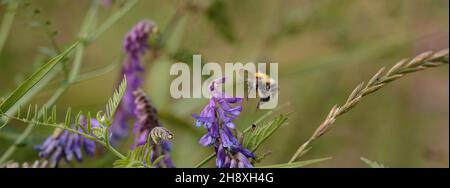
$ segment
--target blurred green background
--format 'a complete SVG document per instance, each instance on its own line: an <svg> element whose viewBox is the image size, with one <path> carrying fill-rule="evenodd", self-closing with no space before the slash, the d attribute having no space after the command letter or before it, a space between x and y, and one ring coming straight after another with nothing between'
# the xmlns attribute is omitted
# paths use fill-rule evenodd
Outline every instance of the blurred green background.
<svg viewBox="0 0 450 188"><path fill-rule="evenodd" d="M323 120L334 104L342 104L353 89L362 81L367 81L381 66L391 66L403 58L416 55L424 51L449 48L449 2L445 0L355 0L228 0L220 10L229 17L228 21L216 23L201 11L184 11L177 21L164 53L154 62L148 55L143 59L148 71L143 88L152 99L160 112L164 125L175 133L172 156L177 167L192 167L212 152L214 148L203 148L197 142L205 130L195 128L191 113L199 113L206 103L207 99L171 99L168 88L172 78L169 73L170 65L180 60L180 54L199 53L206 62L279 62L280 107L271 117L283 112L292 112L288 124L282 127L258 149L257 154L272 153L258 165L285 163ZM449 167L449 72L448 65L409 75L391 84L363 100L361 104L337 120L333 129L313 144L312 150L303 156L303 160L330 156L334 158L308 167L367 167L359 158L364 157L391 167ZM75 39L91 0L32 0L27 7L20 7L0 57L0 96L5 97L52 53L50 39L40 27L32 26L41 21L50 21L49 31L57 31L56 42L61 46L66 45ZM122 42L125 34L138 20L149 19L155 21L163 34L175 11L186 1L180 0L159 1L153 0L141 0L137 5L86 49L81 72L87 72L120 62L123 57ZM61 118L65 115L63 109L71 107L73 111L81 110L94 112L102 109L114 89L120 70L118 66L105 75L73 85L57 103ZM42 142L53 130L49 128L39 126L20 146L12 158L20 162L34 160L38 157L32 146ZM66 167L111 167L116 157L100 148L94 158L88 158L82 163L65 164ZM0 130L0 153L4 152L25 127L24 123L14 122ZM244 102L244 111L235 122L242 131L266 111L255 111L256 101ZM43 104L63 79L61 74L32 99L31 104ZM116 1L111 7L101 7L98 23L101 23L125 1ZM132 135L118 147L123 153L127 151L133 139ZM207 0L195 0L191 2L199 7L208 7L211 2ZM0 20L6 9L5 5L0 5ZM37 16L34 12L37 8L41 11ZM212 161L207 166L214 166Z"/></svg>

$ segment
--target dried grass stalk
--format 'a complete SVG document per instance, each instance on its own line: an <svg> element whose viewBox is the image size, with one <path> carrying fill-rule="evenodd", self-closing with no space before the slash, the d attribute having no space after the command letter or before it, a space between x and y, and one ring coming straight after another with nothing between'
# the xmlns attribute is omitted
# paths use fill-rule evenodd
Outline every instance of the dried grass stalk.
<svg viewBox="0 0 450 188"><path fill-rule="evenodd" d="M425 52L411 59L404 59L397 63L384 74L385 68L381 68L366 84L362 83L357 86L352 92L345 103L341 106L335 105L330 111L328 115L321 125L317 128L313 134L305 143L300 146L288 163L292 163L307 151L308 146L314 141L330 130L337 117L347 112L357 105L364 97L380 89L390 82L397 80L407 74L423 70L427 68L440 66L449 63L449 50L445 49L437 52Z"/></svg>

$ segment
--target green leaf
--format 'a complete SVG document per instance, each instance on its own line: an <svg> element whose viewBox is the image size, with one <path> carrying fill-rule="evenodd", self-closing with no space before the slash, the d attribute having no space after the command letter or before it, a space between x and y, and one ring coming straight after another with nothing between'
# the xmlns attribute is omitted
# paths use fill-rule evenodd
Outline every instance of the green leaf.
<svg viewBox="0 0 450 188"><path fill-rule="evenodd" d="M103 139L104 132L104 128L102 127L93 127L92 130L92 134L97 138L101 140Z"/></svg>
<svg viewBox="0 0 450 188"><path fill-rule="evenodd" d="M206 15L208 19L214 26L217 31L229 42L233 42L235 41L235 37L230 17L225 1L221 0L214 0L208 8L206 12Z"/></svg>
<svg viewBox="0 0 450 188"><path fill-rule="evenodd" d="M126 1L126 2L119 10L115 12L110 16L108 18L102 25L100 25L96 31L92 33L87 37L89 39L86 41L90 41L90 42L94 40L100 35L103 33L119 20L121 18L132 8L136 5L139 0L128 0L130 1Z"/></svg>
<svg viewBox="0 0 450 188"><path fill-rule="evenodd" d="M29 105L27 112L27 114L25 118L25 119L29 119L31 116L31 111L32 105Z"/></svg>
<svg viewBox="0 0 450 188"><path fill-rule="evenodd" d="M89 111L87 115L87 121L86 119L87 123L87 133L90 134L91 132L91 115Z"/></svg>
<svg viewBox="0 0 450 188"><path fill-rule="evenodd" d="M125 93L127 85L127 82L126 77L124 77L118 89L114 92L112 97L108 100L108 102L106 106L106 117L108 120L107 126L110 126L110 123L112 123L116 111Z"/></svg>
<svg viewBox="0 0 450 188"><path fill-rule="evenodd" d="M80 110L76 116L75 121L75 129L77 130L81 127L83 126L80 126L80 119L82 114L82 110L81 112Z"/></svg>
<svg viewBox="0 0 450 188"><path fill-rule="evenodd" d="M65 126L68 127L70 124L71 108L68 108L67 112L66 110L65 122Z"/></svg>
<svg viewBox="0 0 450 188"><path fill-rule="evenodd" d="M1 129L6 126L9 120L10 119L0 119L0 129Z"/></svg>
<svg viewBox="0 0 450 188"><path fill-rule="evenodd" d="M269 137L284 123L286 122L288 118L286 114L282 114L277 117L267 122L262 123L262 125L256 125L256 128L244 134L244 140L243 145L244 147L250 149L248 150L254 151Z"/></svg>
<svg viewBox="0 0 450 188"><path fill-rule="evenodd" d="M359 158L369 166L369 167L374 168L386 168L383 164L373 161L372 161L368 159L363 157Z"/></svg>
<svg viewBox="0 0 450 188"><path fill-rule="evenodd" d="M316 163L332 159L332 157L325 157L327 158L311 159L313 160L300 161L292 163L288 163L272 165L257 167L258 168L297 168Z"/></svg>
<svg viewBox="0 0 450 188"><path fill-rule="evenodd" d="M49 118L51 118L50 123L55 124L57 120L56 117L56 106L53 106L52 109L51 113L51 117Z"/></svg>
<svg viewBox="0 0 450 188"><path fill-rule="evenodd" d="M7 37L10 32L11 27L20 2L12 0L13 1L2 1L2 3L8 3L8 7L5 9L2 10L6 13L3 16L3 18L0 27L0 53L6 41Z"/></svg>
<svg viewBox="0 0 450 188"><path fill-rule="evenodd" d="M120 159L116 160L113 164L114 168L141 168L150 167L153 165L148 163L147 159L148 160L150 159L150 155L147 154L150 153L151 147L147 144L137 147L133 150L128 152L126 157L124 159Z"/></svg>
<svg viewBox="0 0 450 188"><path fill-rule="evenodd" d="M165 156L163 155L160 156L153 161L152 165L155 164L157 164L163 160Z"/></svg>
<svg viewBox="0 0 450 188"><path fill-rule="evenodd" d="M5 113L31 89L42 79L53 69L53 67L63 60L65 56L71 52L74 48L76 46L80 43L77 41L59 55L55 57L45 64L38 70L34 73L17 88L8 96L2 104L0 104L0 113Z"/></svg>

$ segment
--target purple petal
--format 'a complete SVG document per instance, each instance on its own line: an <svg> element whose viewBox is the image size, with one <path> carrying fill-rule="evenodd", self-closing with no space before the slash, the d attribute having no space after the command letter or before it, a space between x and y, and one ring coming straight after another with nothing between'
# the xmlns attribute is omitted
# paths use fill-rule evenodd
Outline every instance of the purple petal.
<svg viewBox="0 0 450 188"><path fill-rule="evenodd" d="M241 147L239 151L241 153L247 157L255 159L256 157L255 156L250 150L246 149L245 149Z"/></svg>
<svg viewBox="0 0 450 188"><path fill-rule="evenodd" d="M222 168L224 163L225 163L226 154L224 148L220 145L217 150L216 154L217 158L216 161L216 165L218 168Z"/></svg>
<svg viewBox="0 0 450 188"><path fill-rule="evenodd" d="M231 140L229 135L228 134L227 135L225 131L221 130L219 131L221 140L223 145L223 147L229 148L229 147L233 146L234 143Z"/></svg>
<svg viewBox="0 0 450 188"><path fill-rule="evenodd" d="M198 120L199 121L203 123L210 123L215 121L215 118L213 117L197 116L199 115L194 114L191 116Z"/></svg>
<svg viewBox="0 0 450 188"><path fill-rule="evenodd" d="M163 141L165 140L161 141L161 143L160 143L163 150L167 152L171 151L172 147L171 149L171 143L168 141Z"/></svg>
<svg viewBox="0 0 450 188"><path fill-rule="evenodd" d="M88 156L92 156L94 155L96 146L94 141L90 140L88 140L84 138L84 147L85 151Z"/></svg>
<svg viewBox="0 0 450 188"><path fill-rule="evenodd" d="M194 126L199 127L203 125L204 124L200 121L196 121L196 125Z"/></svg>
<svg viewBox="0 0 450 188"><path fill-rule="evenodd" d="M212 145L213 144L214 144L213 140L215 140L208 134L204 135L199 141L199 143L203 146L207 147Z"/></svg>
<svg viewBox="0 0 450 188"><path fill-rule="evenodd" d="M145 132L139 133L139 134L136 138L135 142L136 146L144 145L147 141L148 135L148 130L143 131Z"/></svg>
<svg viewBox="0 0 450 188"><path fill-rule="evenodd" d="M62 148L60 147L58 147L52 155L50 160L51 160L53 164L51 165L53 166L57 166L62 157Z"/></svg>
<svg viewBox="0 0 450 188"><path fill-rule="evenodd" d="M74 154L75 154L75 158L80 162L82 159L82 154L81 150L80 145L79 143L75 143L75 144L73 148Z"/></svg>
<svg viewBox="0 0 450 188"><path fill-rule="evenodd" d="M226 126L233 129L235 128L235 124L231 123L233 122L230 122L226 123Z"/></svg>
<svg viewBox="0 0 450 188"><path fill-rule="evenodd" d="M224 98L225 101L229 103L241 103L243 100L243 98L235 98L229 97L231 98Z"/></svg>
<svg viewBox="0 0 450 188"><path fill-rule="evenodd" d="M66 155L66 159L67 161L71 161L73 158L73 148L74 144L76 141L74 139L73 135L70 135L70 137L64 148L64 154Z"/></svg>
<svg viewBox="0 0 450 188"><path fill-rule="evenodd" d="M234 118L228 116L223 109L219 108L218 110L217 108L217 111L219 115L219 119L220 119L224 122L229 122L233 120Z"/></svg>
<svg viewBox="0 0 450 188"><path fill-rule="evenodd" d="M51 142L46 146L45 146L43 151L41 152L40 153L40 157L45 158L46 158L52 153L55 148L58 148L56 147L57 145L57 141L53 141Z"/></svg>
<svg viewBox="0 0 450 188"><path fill-rule="evenodd" d="M229 156L226 156L225 159L223 166L223 168L230 168L230 164L231 160Z"/></svg>
<svg viewBox="0 0 450 188"><path fill-rule="evenodd" d="M229 139L232 144L233 147L239 146L239 145L238 141L229 128L225 126L226 127L222 127L222 131L227 135Z"/></svg>
<svg viewBox="0 0 450 188"><path fill-rule="evenodd" d="M232 159L230 163L230 168L237 168L237 163L236 159Z"/></svg>
<svg viewBox="0 0 450 188"><path fill-rule="evenodd" d="M215 138L219 137L219 125L215 122L213 123L208 127L208 131L209 135Z"/></svg>
<svg viewBox="0 0 450 188"><path fill-rule="evenodd" d="M169 155L166 154L163 159L164 163L165 164L167 168L175 168L175 166L172 161Z"/></svg>
<svg viewBox="0 0 450 188"><path fill-rule="evenodd" d="M247 157L242 154L243 153L238 152L236 155L238 160L239 160L239 165L238 163L239 168L250 168L254 167L252 165L247 158Z"/></svg>

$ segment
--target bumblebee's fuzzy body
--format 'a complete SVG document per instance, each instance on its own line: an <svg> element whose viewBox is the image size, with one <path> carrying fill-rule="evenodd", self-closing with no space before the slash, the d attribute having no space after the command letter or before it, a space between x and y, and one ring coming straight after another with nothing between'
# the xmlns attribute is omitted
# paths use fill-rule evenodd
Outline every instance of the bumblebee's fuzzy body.
<svg viewBox="0 0 450 188"><path fill-rule="evenodd" d="M258 72L254 73L247 71L249 73L249 77L247 81L248 83L248 89L249 91L256 90L260 99L259 103L258 101L257 109L259 109L260 105L266 102L270 101L272 96L276 95L279 89L278 87L278 83L276 81L266 74Z"/></svg>

